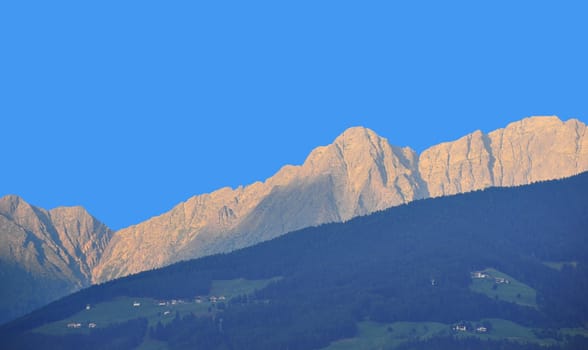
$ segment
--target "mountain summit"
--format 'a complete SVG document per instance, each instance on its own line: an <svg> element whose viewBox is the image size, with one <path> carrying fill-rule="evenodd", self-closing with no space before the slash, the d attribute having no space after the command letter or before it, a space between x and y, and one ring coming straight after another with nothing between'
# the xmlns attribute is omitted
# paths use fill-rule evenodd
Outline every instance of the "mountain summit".
<svg viewBox="0 0 588 350"><path fill-rule="evenodd" d="M512 186L569 176L588 170L588 137L585 124L573 119L564 122L556 117L532 117L510 124L506 127L487 134L477 131L458 140L437 145L425 150L420 156L412 149L393 146L384 138L367 128L355 127L348 129L329 145L315 148L301 166L286 166L268 180L235 189L224 188L211 193L194 196L166 213L141 223L116 232L99 263L93 270L93 282L99 282L141 271L166 265L180 260L229 251L251 245L300 228L331 222L345 221L351 218L423 198L434 197L466 192L494 186Z"/></svg>
<svg viewBox="0 0 588 350"><path fill-rule="evenodd" d="M232 250L254 244L293 230L329 222L345 221L353 217L425 197L423 186L417 175L417 153L409 148L394 147L371 130L356 126L344 132L331 145L315 148L301 166L285 166L268 180L235 189L224 188L209 194L196 196L178 205L169 212L140 224L122 230L116 233L101 262L94 270L95 283L147 269L159 267L180 260Z"/></svg>

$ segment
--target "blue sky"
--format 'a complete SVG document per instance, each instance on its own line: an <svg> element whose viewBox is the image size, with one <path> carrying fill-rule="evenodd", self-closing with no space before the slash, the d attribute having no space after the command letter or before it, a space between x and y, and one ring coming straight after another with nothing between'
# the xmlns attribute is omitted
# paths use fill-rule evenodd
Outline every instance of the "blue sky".
<svg viewBox="0 0 588 350"><path fill-rule="evenodd" d="M581 2L527 1L412 1L408 2L378 1L207 2L185 1L6 1L0 3L0 129L3 148L0 194L18 194L31 203L48 209L62 205L83 205L96 217L117 230L166 211L181 200L225 186L236 186L268 178L284 164L300 164L314 147L327 144L347 128L358 125L368 126L397 146L410 146L418 151L440 142L451 140L478 129L489 131L531 115L555 115L588 121L587 7Z"/></svg>

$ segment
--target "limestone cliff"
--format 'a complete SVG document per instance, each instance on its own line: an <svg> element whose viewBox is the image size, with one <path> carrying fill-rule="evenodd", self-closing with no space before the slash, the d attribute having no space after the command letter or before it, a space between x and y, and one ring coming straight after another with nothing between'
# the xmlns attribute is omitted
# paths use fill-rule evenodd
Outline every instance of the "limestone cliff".
<svg viewBox="0 0 588 350"><path fill-rule="evenodd" d="M235 189L225 188L212 193L196 196L178 205L169 212L140 224L118 231L113 238L102 259L94 271L94 281L99 282L128 274L166 265L179 260L228 251L254 244L293 230L323 223L348 220L353 217L425 197L426 193L417 173L417 155L412 149L394 147L370 130L362 127L356 127L348 130L338 137L333 144L315 149L301 166L286 166L266 181Z"/></svg>
<svg viewBox="0 0 588 350"><path fill-rule="evenodd" d="M491 132L487 135L477 131L456 141L439 144L424 151L419 158L419 171L423 180L427 183L428 193L433 197L461 193L493 186L508 186L521 185L544 180L555 179L573 175L588 170L588 135L586 131L586 125L574 119L564 122L556 117L533 117L509 124L506 128Z"/></svg>
<svg viewBox="0 0 588 350"><path fill-rule="evenodd" d="M93 271L94 281L98 282L165 265L180 260L229 251L254 244L300 228L330 222L343 221L417 199L462 193L494 186L510 186L569 176L588 170L588 138L585 125L577 120L563 122L556 117L532 117L511 124L506 127L487 134L477 131L458 140L437 145L426 150L419 156L411 149L391 146L386 139L365 128L355 127L347 130L330 145L316 148L301 166L286 166L266 181L235 189L225 188L212 193L193 197L164 214L116 233L102 259Z"/></svg>

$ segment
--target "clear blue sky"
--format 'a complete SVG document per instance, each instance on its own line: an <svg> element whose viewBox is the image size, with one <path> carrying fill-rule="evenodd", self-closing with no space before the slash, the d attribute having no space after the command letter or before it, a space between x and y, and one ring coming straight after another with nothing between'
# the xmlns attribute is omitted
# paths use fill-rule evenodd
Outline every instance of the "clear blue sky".
<svg viewBox="0 0 588 350"><path fill-rule="evenodd" d="M0 125L2 148L0 195L17 194L29 202L47 209L62 205L82 205L115 230L165 212L181 200L225 186L236 186L268 178L284 164L300 164L315 146L327 144L348 127L359 125L368 126L397 146L410 146L419 151L440 142L451 140L478 129L489 131L530 115L545 114L588 121L588 12L582 1L404 1L310 1L213 1L209 2L191 1L4 1L0 3Z"/></svg>

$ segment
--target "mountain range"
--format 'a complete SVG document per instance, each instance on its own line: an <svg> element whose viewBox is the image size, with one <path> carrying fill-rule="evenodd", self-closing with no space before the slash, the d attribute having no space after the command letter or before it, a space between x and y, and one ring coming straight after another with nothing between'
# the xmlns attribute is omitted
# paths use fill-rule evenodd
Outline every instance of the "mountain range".
<svg viewBox="0 0 588 350"><path fill-rule="evenodd" d="M586 237L588 221L588 176L587 172L570 178L507 188L493 188L468 193L416 201L339 223L326 224L295 231L244 249L191 260L117 279L81 290L0 327L0 344L9 349L205 349L285 349L294 350L379 349L410 350L427 349L583 350L588 348L588 243Z"/></svg>
<svg viewBox="0 0 588 350"><path fill-rule="evenodd" d="M177 205L168 212L114 233L80 208L59 208L48 211L32 206L15 196L6 196L0 200L0 274L11 277L12 282L3 286L1 292L5 297L0 321L9 319L60 296L93 283L98 283L183 260L229 251L255 244L301 228L332 222L344 222L353 218L417 200L473 191L495 186L514 186L575 175L588 169L588 137L585 124L573 118L564 122L556 117L531 117L510 124L504 128L485 134L479 130L454 141L436 145L419 154L408 147L396 147L370 129L359 127L349 128L330 145L315 148L301 166L286 166L265 181L234 189L223 188L208 194L197 195ZM35 296L30 291L50 285L53 292Z"/></svg>
<svg viewBox="0 0 588 350"><path fill-rule="evenodd" d="M462 193L494 186L513 186L574 175L588 169L588 136L585 125L577 120L563 122L556 117L536 117L524 119L487 134L477 131L452 142L443 143L425 150L420 156L412 149L393 146L385 139L369 129L358 127L348 129L330 145L314 149L301 166L286 166L268 180L235 189L225 188L211 193L192 197L166 213L141 223L116 232L99 263L93 270L93 282L100 282L172 263L181 260L229 251L251 245L297 229L329 222L339 222L418 199Z"/></svg>

